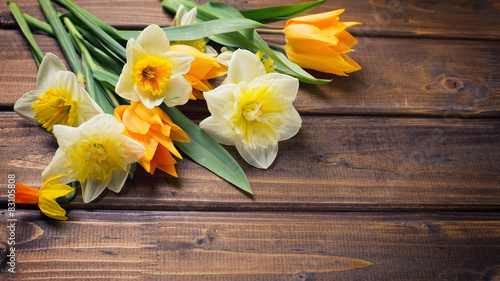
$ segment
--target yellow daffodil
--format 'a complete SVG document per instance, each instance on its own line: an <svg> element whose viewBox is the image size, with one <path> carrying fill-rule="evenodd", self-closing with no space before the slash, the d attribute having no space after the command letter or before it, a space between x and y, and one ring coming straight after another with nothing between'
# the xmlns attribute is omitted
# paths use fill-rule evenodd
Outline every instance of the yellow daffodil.
<svg viewBox="0 0 500 281"><path fill-rule="evenodd" d="M43 214L49 217L59 220L67 220L66 212L59 204L56 199L66 196L74 191L74 189L68 185L62 183L61 178L67 175L63 174L47 179L39 190L19 183L16 184L15 197L15 203L26 204L37 204Z"/></svg>
<svg viewBox="0 0 500 281"><path fill-rule="evenodd" d="M349 33L345 29L354 25L361 24L356 22L344 22L339 21L339 15L345 11L342 9L329 12L299 17L287 21L285 29L286 43L285 50L289 59L301 67L344 76L361 68L356 62L345 54L353 50L350 48L357 44L357 40Z"/></svg>
<svg viewBox="0 0 500 281"><path fill-rule="evenodd" d="M107 188L117 193L121 190L129 172L130 164L139 161L145 150L141 144L122 134L125 128L116 118L108 114L99 114L76 128L56 124L53 131L59 145L55 155L51 162L41 175L44 180L63 173L68 175L61 179L64 184L73 181L79 181L82 187L83 201L87 203L95 199Z"/></svg>
<svg viewBox="0 0 500 281"><path fill-rule="evenodd" d="M259 58L248 50L239 50L235 51L230 62L226 83L211 91L204 93L211 116L205 119L200 123L200 127L222 144L227 145L235 145L238 152L248 163L258 168L267 169L275 159L278 151L278 142L292 138L298 131L302 122L300 116L292 104L296 97L299 85L298 79L287 75L276 73L266 73L266 69Z"/></svg>
<svg viewBox="0 0 500 281"><path fill-rule="evenodd" d="M49 53L44 56L40 66L37 78L37 89L24 94L14 105L14 110L22 117L31 121L38 122L51 133L54 125L58 124L76 127L98 114L103 113L102 109L93 101L85 90L80 85L74 73L68 71L62 62L53 53Z"/></svg>
<svg viewBox="0 0 500 281"><path fill-rule="evenodd" d="M227 73L227 68L218 62L217 58L202 52L196 48L188 45L180 44L171 44L171 50L186 53L192 55L195 59L191 63L191 67L188 73L183 76L190 82L193 89L191 99L203 99L203 96L201 92L206 92L212 90L213 88L207 80L223 76Z"/></svg>
<svg viewBox="0 0 500 281"><path fill-rule="evenodd" d="M125 129L124 134L138 142L145 148L145 153L137 162L148 172L153 174L156 168L164 171L176 177L177 175L174 165L176 161L172 156L172 154L181 159L181 155L174 146L173 141L185 142L189 142L188 136L181 128L174 124L166 113L158 107L151 109L146 108L141 102L131 102L131 105L125 105L115 108L115 117L125 125Z"/></svg>
<svg viewBox="0 0 500 281"><path fill-rule="evenodd" d="M132 38L128 40L126 47L126 53L127 61L123 68L116 86L116 93L124 98L137 102L141 101L146 107L151 109L165 101L167 106L173 106L185 104L188 100L192 90L191 85L183 75L189 71L191 62L195 57L185 53L172 51L170 49L170 43L164 31L158 25L150 25L141 32L136 41Z"/></svg>

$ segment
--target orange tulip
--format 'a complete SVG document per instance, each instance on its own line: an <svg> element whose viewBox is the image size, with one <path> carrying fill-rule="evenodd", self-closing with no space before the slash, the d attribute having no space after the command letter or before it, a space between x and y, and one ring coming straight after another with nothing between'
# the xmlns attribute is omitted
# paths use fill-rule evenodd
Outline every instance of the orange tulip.
<svg viewBox="0 0 500 281"><path fill-rule="evenodd" d="M219 77L225 75L227 72L227 67L219 63L216 58L207 54L202 52L198 49L189 45L181 44L174 44L170 46L170 51L177 51L189 54L195 57L194 61L191 62L191 67L188 73L183 76L191 83L193 90L191 99L203 99L203 96L201 92L205 92L214 89L207 80Z"/></svg>
<svg viewBox="0 0 500 281"><path fill-rule="evenodd" d="M361 68L356 62L346 55L347 52L354 51L350 48L357 44L357 40L349 33L345 29L354 25L361 24L356 22L348 22L344 23L339 21L339 15L344 12L344 9L334 11L311 15L294 18L287 21L285 29L286 43L285 50L287 55L290 60L302 67L328 73L344 76Z"/></svg>
<svg viewBox="0 0 500 281"><path fill-rule="evenodd" d="M189 138L185 132L173 122L165 112L158 107L151 109L146 108L141 102L136 102L132 101L130 105L123 105L115 108L114 116L125 125L125 129L124 134L143 145L145 152L138 162L147 172L153 174L156 168L160 169L173 176L178 177L174 166L177 162L172 156L172 154L181 160L182 157L174 145L173 141L185 142L189 142Z"/></svg>

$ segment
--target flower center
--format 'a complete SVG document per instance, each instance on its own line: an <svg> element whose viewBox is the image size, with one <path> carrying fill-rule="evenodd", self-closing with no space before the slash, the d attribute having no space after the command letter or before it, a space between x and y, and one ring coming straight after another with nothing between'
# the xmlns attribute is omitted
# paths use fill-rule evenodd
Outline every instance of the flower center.
<svg viewBox="0 0 500 281"><path fill-rule="evenodd" d="M42 95L38 96L39 100L33 103L32 108L34 111L34 116L42 126L42 127L47 129L50 133L53 129L53 125L59 124L63 125L74 126L76 114L75 109L75 101L71 99L67 93L57 88L56 89L49 87L47 91Z"/></svg>
<svg viewBox="0 0 500 281"><path fill-rule="evenodd" d="M154 96L158 96L163 94L167 87L168 82L172 73L172 64L166 59L151 55L147 55L147 57L138 61L135 66L135 80L137 87L141 89L142 91L150 93Z"/></svg>
<svg viewBox="0 0 500 281"><path fill-rule="evenodd" d="M81 140L69 146L66 152L66 160L65 167L70 168L69 174L70 178L76 179L81 182L90 177L96 180L108 181L111 176L111 173L116 169L126 170L127 164L123 155L123 148L110 139L103 136L98 138L92 138Z"/></svg>
<svg viewBox="0 0 500 281"><path fill-rule="evenodd" d="M251 104L244 106L243 111L242 113L244 117L248 122L252 122L254 121L264 123L268 123L267 118L261 118L262 114L261 107L262 107L262 103L251 103Z"/></svg>

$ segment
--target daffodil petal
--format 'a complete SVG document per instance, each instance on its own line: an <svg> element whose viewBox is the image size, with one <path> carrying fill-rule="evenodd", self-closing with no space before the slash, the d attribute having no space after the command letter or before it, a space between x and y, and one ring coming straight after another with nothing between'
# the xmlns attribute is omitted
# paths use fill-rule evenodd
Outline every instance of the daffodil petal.
<svg viewBox="0 0 500 281"><path fill-rule="evenodd" d="M137 39L137 43L142 46L146 53L157 56L170 51L170 43L165 32L157 25L152 24L145 28L140 34Z"/></svg>
<svg viewBox="0 0 500 281"><path fill-rule="evenodd" d="M119 169L115 169L112 173L111 178L107 185L107 188L116 193L119 193L123 187L126 181L130 167L130 164L128 164L126 170L126 171L121 170Z"/></svg>
<svg viewBox="0 0 500 281"><path fill-rule="evenodd" d="M302 123L302 121L301 117L297 111L292 105L289 110L287 112L288 118L286 123L285 124L285 130L280 136L279 142L280 141L282 141L287 140L296 135L301 127Z"/></svg>
<svg viewBox="0 0 500 281"><path fill-rule="evenodd" d="M166 99L176 97L175 99L165 101L165 104L170 107L180 105L184 105L189 99L190 94L192 90L190 83L183 76L179 76L179 77L169 80L169 87L167 88L165 97Z"/></svg>
<svg viewBox="0 0 500 281"><path fill-rule="evenodd" d="M55 55L51 53L47 53L42 60L41 64L40 64L38 73L37 78L37 89L41 89L45 90L54 83L54 74L59 71L67 71L67 69L60 59Z"/></svg>
<svg viewBox="0 0 500 281"><path fill-rule="evenodd" d="M137 102L141 101L140 96L137 94L134 73L129 64L125 64L120 75L117 83L115 89L117 94L126 99Z"/></svg>
<svg viewBox="0 0 500 281"><path fill-rule="evenodd" d="M246 162L255 167L262 169L266 169L272 164L276 157L278 152L278 144L270 144L267 148L257 147L253 149L249 148L245 148L245 146L242 142L238 141L236 143L236 148L239 153Z"/></svg>
<svg viewBox="0 0 500 281"><path fill-rule="evenodd" d="M260 76L267 74L264 66L258 57L254 54L247 50L239 49L233 54L229 67L227 77L227 83L238 84L243 81L248 82L253 80Z"/></svg>
<svg viewBox="0 0 500 281"><path fill-rule="evenodd" d="M174 79L189 72L189 71L191 67L191 63L195 58L191 55L186 53L175 51L170 51L168 52L158 56L161 58L163 58L169 61L172 65L172 75L171 73L170 79Z"/></svg>
<svg viewBox="0 0 500 281"><path fill-rule="evenodd" d="M24 204L37 204L39 199L40 191L37 189L20 183L16 183L15 194L15 203Z"/></svg>
<svg viewBox="0 0 500 281"><path fill-rule="evenodd" d="M65 167L66 159L66 153L59 147L56 151L56 152L52 160L42 173L42 178L44 181L59 175L68 173L69 169ZM65 183L64 184L68 183L72 181L68 176L65 176L60 179L61 183Z"/></svg>
<svg viewBox="0 0 500 281"><path fill-rule="evenodd" d="M125 157L125 161L129 163L137 162L138 159L141 158L145 151L144 147L138 142L122 134L118 133L114 133L112 134L108 134L109 137L113 139L116 143L120 143L121 145L124 149L122 156Z"/></svg>
<svg viewBox="0 0 500 281"><path fill-rule="evenodd" d="M296 98L297 93L299 88L299 82L296 78L286 75L278 73L270 73L259 77L259 80L261 80L270 87L269 91L275 93L279 93L281 97L291 102L293 102Z"/></svg>
<svg viewBox="0 0 500 281"><path fill-rule="evenodd" d="M238 89L238 85L234 84L225 84L203 94L207 103L208 108L212 115L217 119L227 119L228 117L224 115L231 115L233 105L235 101L235 97L234 92Z"/></svg>
<svg viewBox="0 0 500 281"><path fill-rule="evenodd" d="M58 220L64 220L62 221L69 219L65 216L66 212L54 199L45 197L46 196L41 196L39 200L38 205L42 213L47 216Z"/></svg>
<svg viewBox="0 0 500 281"><path fill-rule="evenodd" d="M77 132L79 132L76 128L68 126L62 125L55 125L54 124L53 133L57 140L58 144L61 149L66 150L66 148L80 138L80 134Z"/></svg>
<svg viewBox="0 0 500 281"><path fill-rule="evenodd" d="M109 182L105 182L91 178L87 178L87 179L80 183L82 188L82 193L83 201L84 203L88 203L92 201L98 197L104 190Z"/></svg>
<svg viewBox="0 0 500 281"><path fill-rule="evenodd" d="M234 138L235 134L231 129L231 124L228 122L220 122L216 120L213 116L210 116L200 122L199 127L206 132L211 136L218 142L224 145L230 145L234 146L235 142Z"/></svg>
<svg viewBox="0 0 500 281"><path fill-rule="evenodd" d="M14 105L14 109L18 115L28 120L33 122L37 122L36 118L34 118L34 111L32 107L33 103L39 100L38 96L44 94L44 90L35 90L24 94Z"/></svg>

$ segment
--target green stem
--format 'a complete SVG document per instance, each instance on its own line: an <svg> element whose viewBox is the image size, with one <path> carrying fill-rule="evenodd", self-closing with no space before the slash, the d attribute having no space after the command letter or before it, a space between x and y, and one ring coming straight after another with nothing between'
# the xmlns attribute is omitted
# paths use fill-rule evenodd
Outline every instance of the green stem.
<svg viewBox="0 0 500 281"><path fill-rule="evenodd" d="M8 1L7 4L13 15L20 29L29 43L30 50L32 51L35 61L38 67L43 59L44 55L43 51L41 49L35 39L19 7L15 3Z"/></svg>
<svg viewBox="0 0 500 281"><path fill-rule="evenodd" d="M50 25L49 24L31 16L29 14L23 13L23 15L26 21L30 27L43 31L52 36L55 36L54 32Z"/></svg>
<svg viewBox="0 0 500 281"><path fill-rule="evenodd" d="M258 32L256 33L265 34L279 34L284 35L284 29L271 29L268 28L264 29L256 29L254 30Z"/></svg>
<svg viewBox="0 0 500 281"><path fill-rule="evenodd" d="M283 45L278 44L270 42L266 42L266 44L270 47L276 49L285 51L283 50L285 50L285 46Z"/></svg>
<svg viewBox="0 0 500 281"><path fill-rule="evenodd" d="M51 26L60 45L73 71L76 73L77 77L82 75L83 71L81 64L75 49L71 41L70 35L66 31L59 18L56 13L55 9L50 0L39 0L40 7L41 7L46 17L48 22Z"/></svg>

